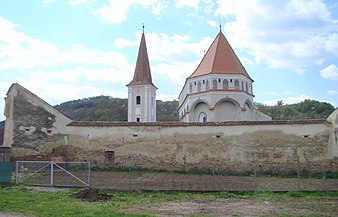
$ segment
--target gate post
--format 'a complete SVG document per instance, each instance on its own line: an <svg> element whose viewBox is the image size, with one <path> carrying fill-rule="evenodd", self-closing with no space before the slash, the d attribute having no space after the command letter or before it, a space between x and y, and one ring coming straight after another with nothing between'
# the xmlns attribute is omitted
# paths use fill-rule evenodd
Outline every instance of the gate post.
<svg viewBox="0 0 338 217"><path fill-rule="evenodd" d="M51 171L50 184L51 188L53 185L53 169L54 165L53 161L50 161L51 167Z"/></svg>

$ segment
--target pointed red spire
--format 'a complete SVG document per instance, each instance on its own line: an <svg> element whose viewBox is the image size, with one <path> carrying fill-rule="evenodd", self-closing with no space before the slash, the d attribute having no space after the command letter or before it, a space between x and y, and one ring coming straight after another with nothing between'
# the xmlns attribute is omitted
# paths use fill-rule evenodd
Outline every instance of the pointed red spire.
<svg viewBox="0 0 338 217"><path fill-rule="evenodd" d="M147 51L147 49L144 32L143 31L141 38L140 46L139 48L137 60L135 70L133 79L127 86L133 85L146 84L150 84L154 86L153 82L152 84L152 80L149 62Z"/></svg>
<svg viewBox="0 0 338 217"><path fill-rule="evenodd" d="M241 74L247 77L252 80L248 74L238 58L230 45L221 31L220 31L204 56L196 70L188 77L190 78L208 74Z"/></svg>

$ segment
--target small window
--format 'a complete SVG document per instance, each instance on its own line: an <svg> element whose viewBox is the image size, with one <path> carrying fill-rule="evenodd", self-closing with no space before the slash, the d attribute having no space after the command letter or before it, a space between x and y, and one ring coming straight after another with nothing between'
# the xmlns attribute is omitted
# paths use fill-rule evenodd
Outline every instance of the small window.
<svg viewBox="0 0 338 217"><path fill-rule="evenodd" d="M106 165L113 165L114 163L114 153L115 155L114 151L106 151Z"/></svg>
<svg viewBox="0 0 338 217"><path fill-rule="evenodd" d="M239 81L236 79L234 83L235 89L239 89Z"/></svg>
<svg viewBox="0 0 338 217"><path fill-rule="evenodd" d="M221 79L219 79L218 82L221 83Z"/></svg>
<svg viewBox="0 0 338 217"><path fill-rule="evenodd" d="M230 79L231 84L232 83L232 79Z"/></svg>
<svg viewBox="0 0 338 217"><path fill-rule="evenodd" d="M140 118L137 118L136 121L139 122L140 122Z"/></svg>
<svg viewBox="0 0 338 217"><path fill-rule="evenodd" d="M207 79L206 84L206 90L209 90L210 88L209 81Z"/></svg>
<svg viewBox="0 0 338 217"><path fill-rule="evenodd" d="M142 97L138 96L136 98L136 104L139 105L141 104L141 98Z"/></svg>
<svg viewBox="0 0 338 217"><path fill-rule="evenodd" d="M213 89L217 89L217 80L215 80L217 79L213 80Z"/></svg>
<svg viewBox="0 0 338 217"><path fill-rule="evenodd" d="M229 83L228 85L228 80L224 79L223 82L223 89L228 89Z"/></svg>

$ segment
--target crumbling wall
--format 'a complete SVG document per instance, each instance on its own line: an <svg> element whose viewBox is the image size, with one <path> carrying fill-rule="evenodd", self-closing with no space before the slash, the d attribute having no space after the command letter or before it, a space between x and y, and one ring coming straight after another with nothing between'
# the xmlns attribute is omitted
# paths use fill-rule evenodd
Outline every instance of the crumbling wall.
<svg viewBox="0 0 338 217"><path fill-rule="evenodd" d="M175 126L162 124L123 125L114 124L114 126L107 126L103 123L73 122L69 127L69 136L68 143L90 152L97 150L113 150L115 154L115 163L119 165L163 169L182 169L186 170L197 169L209 169L239 171L247 170L259 166L261 170L293 170L300 165L302 169L322 170L320 169L337 170L337 162L330 158L330 124L325 121L282 122L278 121L261 123L257 122L222 124L187 124L183 125L177 124ZM99 164L105 163L103 153L94 160ZM94 156L88 156L92 161Z"/></svg>
<svg viewBox="0 0 338 217"><path fill-rule="evenodd" d="M94 122L73 122L39 98L28 91L19 86L14 86L15 91L10 91L7 97L10 103L6 103L10 109L7 111L6 128L13 131L5 133L7 141L12 141L13 154L18 160L30 159L49 160L54 157L61 157L67 161L89 161L98 166L106 166L107 154L113 155L112 166L128 166L161 169L177 169L181 170L210 169L224 171L247 171L257 167L265 171L289 171L298 168L324 171L338 171L337 146L337 111L326 120L272 121L260 121L212 123L182 123L178 122L164 123Z"/></svg>

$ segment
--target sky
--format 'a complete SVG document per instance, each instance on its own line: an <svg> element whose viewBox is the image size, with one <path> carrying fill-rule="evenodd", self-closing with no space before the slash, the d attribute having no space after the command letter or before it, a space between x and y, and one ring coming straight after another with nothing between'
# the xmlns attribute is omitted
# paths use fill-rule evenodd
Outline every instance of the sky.
<svg viewBox="0 0 338 217"><path fill-rule="evenodd" d="M145 34L153 81L157 88L157 100L176 100L187 78L196 69L204 54L221 29L253 81L254 101L268 105L276 105L280 99L287 105L310 99L328 102L337 108L338 104L338 0L153 0L0 0L0 96L4 99L12 83L18 83L37 95L50 104L56 105L67 101L102 95L123 98L127 98L128 91L126 85L132 80L143 26ZM0 100L0 120L4 120L4 100Z"/></svg>

